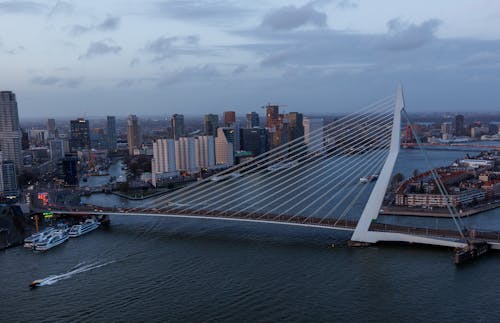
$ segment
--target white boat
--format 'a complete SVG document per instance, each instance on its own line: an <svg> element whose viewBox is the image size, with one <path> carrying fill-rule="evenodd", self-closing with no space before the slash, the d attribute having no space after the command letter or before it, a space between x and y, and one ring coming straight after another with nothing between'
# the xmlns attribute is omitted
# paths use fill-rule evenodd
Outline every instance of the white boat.
<svg viewBox="0 0 500 323"><path fill-rule="evenodd" d="M93 219L86 219L84 223L72 226L69 232L69 237L77 237L94 230L101 224L99 222Z"/></svg>
<svg viewBox="0 0 500 323"><path fill-rule="evenodd" d="M38 251L45 251L50 249L58 245L59 245L68 240L69 236L68 235L64 230L54 230L53 232L48 235L45 239L40 241L36 243L34 249Z"/></svg>
<svg viewBox="0 0 500 323"><path fill-rule="evenodd" d="M24 247L29 248L33 248L37 242L44 240L50 233L54 231L54 228L48 228L44 230L37 233L33 233L32 235L24 239Z"/></svg>

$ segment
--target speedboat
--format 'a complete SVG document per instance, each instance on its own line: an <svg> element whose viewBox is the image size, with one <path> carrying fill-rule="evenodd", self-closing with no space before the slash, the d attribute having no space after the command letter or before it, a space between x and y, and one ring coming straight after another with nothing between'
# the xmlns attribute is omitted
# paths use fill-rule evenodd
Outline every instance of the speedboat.
<svg viewBox="0 0 500 323"><path fill-rule="evenodd" d="M43 283L48 282L56 276L52 275L46 278L41 279L37 279L30 283L29 287L32 289L43 285Z"/></svg>
<svg viewBox="0 0 500 323"><path fill-rule="evenodd" d="M54 228L48 228L44 230L37 233L34 233L30 236L24 239L24 247L29 248L33 248L37 242L44 240L49 235L54 231Z"/></svg>
<svg viewBox="0 0 500 323"><path fill-rule="evenodd" d="M69 237L67 233L63 230L54 230L52 233L43 240L36 243L34 249L37 251L45 251L50 249L68 240Z"/></svg>
<svg viewBox="0 0 500 323"><path fill-rule="evenodd" d="M45 279L37 279L30 283L29 287L33 289L34 288L39 287L44 280Z"/></svg>
<svg viewBox="0 0 500 323"><path fill-rule="evenodd" d="M69 232L69 237L77 237L94 230L100 225L100 223L94 219L86 219L84 223L72 226Z"/></svg>

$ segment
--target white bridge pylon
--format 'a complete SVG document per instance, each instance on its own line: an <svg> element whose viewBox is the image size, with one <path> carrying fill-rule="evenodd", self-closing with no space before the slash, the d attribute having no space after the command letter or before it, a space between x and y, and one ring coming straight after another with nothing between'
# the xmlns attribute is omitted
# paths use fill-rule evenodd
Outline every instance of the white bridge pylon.
<svg viewBox="0 0 500 323"><path fill-rule="evenodd" d="M365 243L390 242L403 242L455 247L464 247L466 243L455 241L414 235L401 233L374 231L370 231L370 226L377 218L383 203L385 194L390 183L392 174L400 149L401 121L401 117L404 107L403 85L399 84L397 89L392 128L391 141L388 155L381 172L362 213L351 239L353 241Z"/></svg>

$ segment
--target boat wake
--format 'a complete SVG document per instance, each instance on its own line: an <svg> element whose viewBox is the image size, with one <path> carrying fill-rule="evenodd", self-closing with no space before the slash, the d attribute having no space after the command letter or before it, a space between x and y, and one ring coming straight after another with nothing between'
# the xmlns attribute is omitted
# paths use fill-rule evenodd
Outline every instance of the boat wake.
<svg viewBox="0 0 500 323"><path fill-rule="evenodd" d="M38 287L43 286L52 285L61 280L68 279L74 276L74 275L89 271L94 270L113 263L117 261L114 260L106 262L97 262L85 265L84 266L85 262L81 263L74 267L70 271L61 274L48 276L48 277L36 280L29 286L33 287Z"/></svg>

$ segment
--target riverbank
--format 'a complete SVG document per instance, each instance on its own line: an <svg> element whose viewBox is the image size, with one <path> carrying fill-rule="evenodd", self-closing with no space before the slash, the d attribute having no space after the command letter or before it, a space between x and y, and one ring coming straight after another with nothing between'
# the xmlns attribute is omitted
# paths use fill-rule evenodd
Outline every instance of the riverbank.
<svg viewBox="0 0 500 323"><path fill-rule="evenodd" d="M430 209L412 208L404 207L388 206L384 206L380 211L381 215L411 216L425 217L444 218L452 218L447 208L436 208ZM500 201L498 202L492 202L491 204L481 205L476 207L460 210L458 214L457 213L458 217L467 217L487 211L495 209L500 207Z"/></svg>

